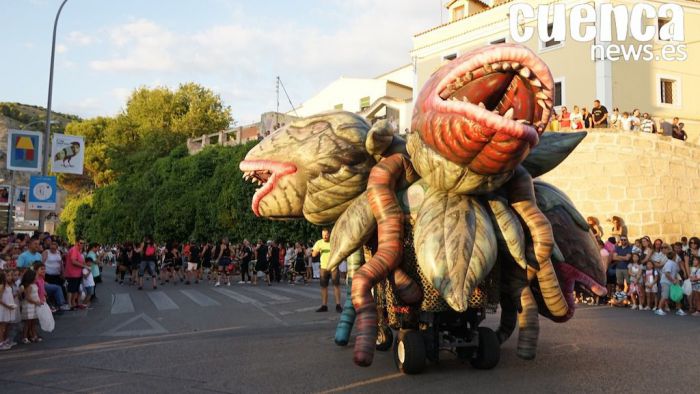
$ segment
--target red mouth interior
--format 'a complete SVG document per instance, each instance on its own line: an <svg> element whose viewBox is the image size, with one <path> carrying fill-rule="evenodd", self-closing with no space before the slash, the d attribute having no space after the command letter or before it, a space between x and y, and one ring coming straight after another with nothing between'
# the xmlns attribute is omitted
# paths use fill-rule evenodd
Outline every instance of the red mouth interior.
<svg viewBox="0 0 700 394"><path fill-rule="evenodd" d="M551 99L542 88L542 84L531 70L516 62L503 61L490 64L486 64L475 70L463 74L451 82L438 95L444 100L468 102L506 118L522 123L532 125L542 118L543 110L551 105Z"/></svg>
<svg viewBox="0 0 700 394"><path fill-rule="evenodd" d="M243 160L238 167L243 171L243 178L261 186L257 189L252 201L252 209L256 216L260 216L259 206L262 199L273 190L279 180L284 176L295 173L297 169L293 163L287 162L280 162L268 160Z"/></svg>

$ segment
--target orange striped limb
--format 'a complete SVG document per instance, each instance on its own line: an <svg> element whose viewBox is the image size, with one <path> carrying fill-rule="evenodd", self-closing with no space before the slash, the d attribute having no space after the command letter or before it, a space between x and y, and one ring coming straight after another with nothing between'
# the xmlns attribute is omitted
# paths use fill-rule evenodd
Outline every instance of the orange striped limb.
<svg viewBox="0 0 700 394"><path fill-rule="evenodd" d="M536 301L529 286L522 289L521 298L522 311L518 315L519 332L517 350L517 355L522 358L527 360L534 359L536 352L539 331L538 308Z"/></svg>
<svg viewBox="0 0 700 394"><path fill-rule="evenodd" d="M565 316L568 311L568 307L560 287L551 259L554 243L554 238L551 225L546 217L537 206L531 175L520 165L516 170L513 177L506 186L508 193L508 199L512 207L521 218L528 228L532 238L535 256L539 266L536 276L539 283L544 301L552 315L558 317Z"/></svg>
<svg viewBox="0 0 700 394"><path fill-rule="evenodd" d="M357 333L354 351L354 362L361 366L368 366L372 364L377 334L377 319L376 304L371 292L372 287L396 270L403 256L404 215L400 207L396 193L397 187L406 187L417 180L418 176L407 157L402 154L394 154L382 160L371 170L367 187L367 197L373 214L377 220L378 246L377 251L367 263L358 270L353 278L352 289L352 302L357 314ZM400 284L406 288L406 279L399 274ZM409 297L414 291L408 286Z"/></svg>

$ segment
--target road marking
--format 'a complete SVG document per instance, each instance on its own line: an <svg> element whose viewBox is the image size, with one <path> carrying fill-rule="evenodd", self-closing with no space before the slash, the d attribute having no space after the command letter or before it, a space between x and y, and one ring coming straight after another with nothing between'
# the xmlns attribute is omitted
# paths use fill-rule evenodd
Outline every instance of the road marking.
<svg viewBox="0 0 700 394"><path fill-rule="evenodd" d="M276 290L295 295L300 296L307 298L314 299L319 299L320 297L320 292L316 291L315 290L313 294L309 292L301 290L294 289L288 288L277 287Z"/></svg>
<svg viewBox="0 0 700 394"><path fill-rule="evenodd" d="M270 291L265 290L256 288L249 288L248 290L277 301L286 302L292 301L293 300L288 297L276 294Z"/></svg>
<svg viewBox="0 0 700 394"><path fill-rule="evenodd" d="M212 290L241 303L254 303L259 302L251 298L239 293L232 290L221 288L213 288Z"/></svg>
<svg viewBox="0 0 700 394"><path fill-rule="evenodd" d="M217 306L221 304L219 302L195 290L181 290L179 291L189 298L194 302L201 306Z"/></svg>
<svg viewBox="0 0 700 394"><path fill-rule="evenodd" d="M169 332L164 327L148 316L142 313L126 321L106 332L101 335L106 336L139 336L164 334ZM140 320L144 322L151 328L144 329L122 330L130 325L135 323Z"/></svg>
<svg viewBox="0 0 700 394"><path fill-rule="evenodd" d="M154 292L148 292L147 294L150 299L157 309L161 311L166 310L170 310L179 309L179 307L175 304L171 298L167 296L164 292L160 291L156 291Z"/></svg>
<svg viewBox="0 0 700 394"><path fill-rule="evenodd" d="M213 290L222 294L237 301L242 303L246 303L250 304L258 309L262 312L266 314L278 323L284 326L289 326L289 324L283 320L278 316L272 312L266 309L264 304L260 301L251 298L241 294L232 290L220 288L214 288Z"/></svg>
<svg viewBox="0 0 700 394"><path fill-rule="evenodd" d="M313 311L317 309L317 307L315 306L310 307L300 308L293 311L280 311L279 314L283 316L290 315L290 314L306 312Z"/></svg>
<svg viewBox="0 0 700 394"><path fill-rule="evenodd" d="M115 314L132 313L135 311L130 295L127 293L120 293L113 296L113 301L111 309L111 314Z"/></svg>
<svg viewBox="0 0 700 394"><path fill-rule="evenodd" d="M354 383L323 391L318 394L327 394L350 390L355 389L359 387L370 385L372 384L394 379L404 376L402 373L394 373L396 374L387 375Z"/></svg>

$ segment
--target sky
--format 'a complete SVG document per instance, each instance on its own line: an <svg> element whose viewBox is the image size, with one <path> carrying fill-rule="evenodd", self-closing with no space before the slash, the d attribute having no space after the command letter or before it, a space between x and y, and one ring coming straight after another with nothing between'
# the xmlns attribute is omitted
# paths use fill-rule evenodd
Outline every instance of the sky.
<svg viewBox="0 0 700 394"><path fill-rule="evenodd" d="M52 110L86 117L113 116L122 110L130 93L136 88L163 86L176 89L180 83L196 82L219 94L239 125L259 121L260 113L276 109L275 79L280 77L296 107L340 76L370 78L409 63L413 35L439 24L446 15L439 0L241 0L69 0L60 16L57 35ZM2 56L0 63L0 100L46 106L47 98L53 22L61 0L0 0L0 45ZM292 109L283 94L280 99L280 112Z"/></svg>

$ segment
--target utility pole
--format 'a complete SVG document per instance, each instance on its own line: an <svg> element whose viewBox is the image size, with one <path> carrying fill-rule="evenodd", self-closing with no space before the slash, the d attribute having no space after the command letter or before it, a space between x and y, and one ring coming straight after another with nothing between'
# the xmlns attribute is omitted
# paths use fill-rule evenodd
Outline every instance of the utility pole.
<svg viewBox="0 0 700 394"><path fill-rule="evenodd" d="M43 159L42 164L42 175L44 176L48 175L48 164L50 152L49 146L50 140L51 112L53 76L54 70L55 48L56 41L57 25L61 11L68 0L63 0L56 15L53 30L52 44L50 66L49 82L47 106L47 110L45 131L43 149L42 155ZM39 222L38 227L39 231L44 231L45 220L44 213L40 210L39 217Z"/></svg>
<svg viewBox="0 0 700 394"><path fill-rule="evenodd" d="M279 95L280 79L278 75L276 78L276 110L275 114L276 118L276 122L275 127L278 123L279 125Z"/></svg>

